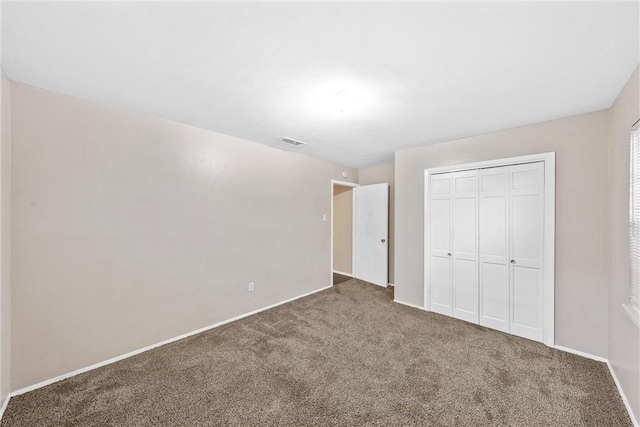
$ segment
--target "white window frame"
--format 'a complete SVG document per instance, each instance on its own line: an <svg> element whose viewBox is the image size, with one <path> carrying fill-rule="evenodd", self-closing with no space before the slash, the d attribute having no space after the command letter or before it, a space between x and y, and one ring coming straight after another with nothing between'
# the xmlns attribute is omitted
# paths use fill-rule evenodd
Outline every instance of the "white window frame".
<svg viewBox="0 0 640 427"><path fill-rule="evenodd" d="M623 305L624 310L636 326L640 327L640 306L639 302L640 292L640 119L632 127L630 134L630 180L629 205L629 296L627 301Z"/></svg>

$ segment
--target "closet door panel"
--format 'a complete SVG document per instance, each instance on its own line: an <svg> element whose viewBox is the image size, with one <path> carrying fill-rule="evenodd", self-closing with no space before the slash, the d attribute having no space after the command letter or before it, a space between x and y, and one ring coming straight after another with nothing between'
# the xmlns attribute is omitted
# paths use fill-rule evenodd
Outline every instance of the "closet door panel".
<svg viewBox="0 0 640 427"><path fill-rule="evenodd" d="M477 195L477 188L478 184L477 179L477 170L472 170L470 171L465 171L453 173L454 191L456 195L461 195L465 194L470 195Z"/></svg>
<svg viewBox="0 0 640 427"><path fill-rule="evenodd" d="M431 310L438 313L452 316L451 297L451 285L452 281L451 274L451 257L437 257L433 256L431 264Z"/></svg>
<svg viewBox="0 0 640 427"><path fill-rule="evenodd" d="M503 264L485 263L482 264L480 281L483 284L481 296L481 311L480 324L491 328L500 330L505 332L509 332L509 285L508 280L509 274L509 270L507 266Z"/></svg>
<svg viewBox="0 0 640 427"><path fill-rule="evenodd" d="M511 306L510 330L512 334L539 341L543 341L543 236L544 214L544 166L542 162L510 166L510 176L510 258Z"/></svg>
<svg viewBox="0 0 640 427"><path fill-rule="evenodd" d="M477 262L463 259L456 259L454 262L454 272L455 276L454 289L454 316L463 320L475 323L478 323L477 317L478 309L478 275Z"/></svg>
<svg viewBox="0 0 640 427"><path fill-rule="evenodd" d="M478 323L478 170L457 172L452 174L453 186L453 218L452 227L453 249L453 316L462 320Z"/></svg>
<svg viewBox="0 0 640 427"><path fill-rule="evenodd" d="M451 201L448 199L432 199L431 204L431 245L432 255L442 256L448 254L451 250L450 246L451 210Z"/></svg>
<svg viewBox="0 0 640 427"><path fill-rule="evenodd" d="M518 260L520 265L526 264L532 267L541 268L543 259L543 194L536 194L516 195L512 196L512 214L513 218L512 222L513 226L512 251L512 258Z"/></svg>
<svg viewBox="0 0 640 427"><path fill-rule="evenodd" d="M430 177L430 226L431 238L430 247L431 253L430 268L431 298L431 310L441 314L452 316L452 262L451 249L452 193L452 173L435 174Z"/></svg>
<svg viewBox="0 0 640 427"><path fill-rule="evenodd" d="M454 223L454 252L457 257L462 257L466 259L476 259L477 251L477 203L477 197L457 197L453 200L455 204L454 209L455 214Z"/></svg>
<svg viewBox="0 0 640 427"><path fill-rule="evenodd" d="M508 229L507 210L508 206L508 202L506 194L501 195L481 195L481 209L480 213L481 235L481 256L484 261L503 263L507 262L509 248L507 239Z"/></svg>
<svg viewBox="0 0 640 427"><path fill-rule="evenodd" d="M479 213L480 257L480 308L479 324L502 331L509 332L509 303L510 299L509 278L509 221L508 217L509 203L508 183L509 173L509 167L498 167L479 170L480 182L480 209Z"/></svg>
<svg viewBox="0 0 640 427"><path fill-rule="evenodd" d="M539 327L541 323L541 313L538 309L539 292L541 292L542 276L540 269L517 266L513 268L513 324L522 329L531 329L532 336L526 333L527 337L535 338L536 334L534 333Z"/></svg>

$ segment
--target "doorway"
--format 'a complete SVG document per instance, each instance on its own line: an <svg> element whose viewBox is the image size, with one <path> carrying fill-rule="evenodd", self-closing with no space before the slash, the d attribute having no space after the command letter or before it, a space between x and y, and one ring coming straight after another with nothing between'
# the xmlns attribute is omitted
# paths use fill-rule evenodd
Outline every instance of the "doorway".
<svg viewBox="0 0 640 427"><path fill-rule="evenodd" d="M336 181L332 181L332 203L331 222L332 256L331 260L332 264L332 284L339 283L349 278L354 277L354 208L355 194L354 189L358 184Z"/></svg>
<svg viewBox="0 0 640 427"><path fill-rule="evenodd" d="M357 184L331 180L331 283L334 284L334 274L338 274L344 277L355 278L384 287L388 286L388 184L384 183L361 186Z"/></svg>

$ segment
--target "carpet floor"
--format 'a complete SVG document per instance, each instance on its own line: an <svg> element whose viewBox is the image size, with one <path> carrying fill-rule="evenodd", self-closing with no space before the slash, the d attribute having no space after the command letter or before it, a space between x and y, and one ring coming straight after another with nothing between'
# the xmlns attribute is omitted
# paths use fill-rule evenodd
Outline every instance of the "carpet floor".
<svg viewBox="0 0 640 427"><path fill-rule="evenodd" d="M622 426L632 425L605 364L546 347L542 344L392 302L392 291L352 279L319 293L51 385L11 399L0 426L105 426L320 425L324 426L363 425L480 425L559 426L563 425Z"/></svg>

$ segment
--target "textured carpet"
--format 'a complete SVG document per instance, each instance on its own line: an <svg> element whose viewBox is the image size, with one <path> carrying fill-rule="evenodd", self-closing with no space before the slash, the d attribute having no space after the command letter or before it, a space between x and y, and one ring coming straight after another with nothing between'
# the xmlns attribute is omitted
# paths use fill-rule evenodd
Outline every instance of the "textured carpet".
<svg viewBox="0 0 640 427"><path fill-rule="evenodd" d="M542 426L577 425L606 426L631 424L605 364L555 350L534 342L453 319L392 303L392 291L352 279L319 293L11 399L1 426L92 426L323 425L531 425Z"/></svg>

